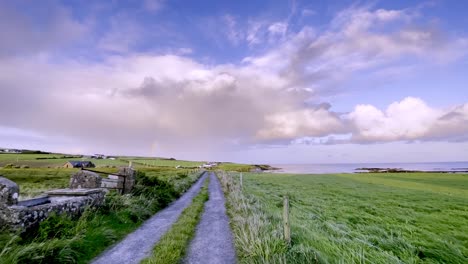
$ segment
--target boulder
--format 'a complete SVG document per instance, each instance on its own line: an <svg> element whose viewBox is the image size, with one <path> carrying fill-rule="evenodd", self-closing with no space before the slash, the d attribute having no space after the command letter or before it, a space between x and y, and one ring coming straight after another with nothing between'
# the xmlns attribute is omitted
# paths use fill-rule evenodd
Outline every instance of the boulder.
<svg viewBox="0 0 468 264"><path fill-rule="evenodd" d="M70 183L70 189L79 189L96 188L100 188L101 186L102 178L96 173L89 171L81 170L71 176Z"/></svg>
<svg viewBox="0 0 468 264"><path fill-rule="evenodd" d="M16 205L18 201L19 193L19 186L14 182L6 178L0 176L0 204L9 206L12 205Z"/></svg>

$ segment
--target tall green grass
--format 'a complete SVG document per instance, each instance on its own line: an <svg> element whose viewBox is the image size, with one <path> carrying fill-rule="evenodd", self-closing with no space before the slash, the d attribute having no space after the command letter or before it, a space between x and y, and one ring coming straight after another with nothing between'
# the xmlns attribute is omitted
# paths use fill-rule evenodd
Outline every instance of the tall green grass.
<svg viewBox="0 0 468 264"><path fill-rule="evenodd" d="M241 261L245 263L268 263L267 257L248 259L251 254L255 256L276 248L275 243L269 242L274 231L281 232L282 196L288 195L291 203L290 216L292 236L292 245L283 252L278 252L283 255L283 260L274 260L286 263L468 263L468 191L467 187L468 175L454 174L422 174L360 174L314 175L258 174L244 174L244 189L241 197L247 197L245 209L236 209L243 200L234 199L237 191L228 192L230 212L234 214L232 224ZM263 250L255 249L253 253L249 246L257 248L257 241L262 241ZM254 216L272 223L273 227L269 228ZM236 218L236 214L246 218L246 223ZM248 237L252 232L263 238ZM273 241L279 240L282 236L278 234ZM234 178L234 185L237 178L237 173Z"/></svg>
<svg viewBox="0 0 468 264"><path fill-rule="evenodd" d="M20 188L20 199L22 200L31 198L39 195L48 190L63 188L68 187L70 176L79 169L58 169L36 168L32 168L30 169L0 169L0 176L3 176L17 183Z"/></svg>
<svg viewBox="0 0 468 264"><path fill-rule="evenodd" d="M269 263L286 263L288 251L287 245L282 238L282 230L281 219L277 216L267 214L263 204L261 204L257 198L243 191L240 186L238 178L234 177L235 173L227 173L223 171L217 173L220 180L226 197L227 211L230 216L236 251L239 263L260 263L264 264Z"/></svg>
<svg viewBox="0 0 468 264"><path fill-rule="evenodd" d="M195 233L196 227L200 219L205 203L208 199L208 190L207 188L209 179L207 178L204 186L199 193L193 200L190 206L185 209L177 221L167 233L162 238L153 250L152 256L141 262L145 264L166 264L181 263L186 253L186 249L188 246L191 239Z"/></svg>

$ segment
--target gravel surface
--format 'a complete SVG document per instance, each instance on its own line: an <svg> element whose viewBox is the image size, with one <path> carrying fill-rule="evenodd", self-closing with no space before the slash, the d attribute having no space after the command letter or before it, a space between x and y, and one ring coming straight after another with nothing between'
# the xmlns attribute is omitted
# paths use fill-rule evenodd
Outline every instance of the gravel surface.
<svg viewBox="0 0 468 264"><path fill-rule="evenodd" d="M141 227L136 230L92 261L92 263L99 264L125 264L138 263L145 258L150 256L155 245L164 234L169 230L173 223L177 220L184 209L191 204L192 200L198 193L207 177L208 173L204 173L200 179L180 198L163 210L156 214L144 223Z"/></svg>
<svg viewBox="0 0 468 264"><path fill-rule="evenodd" d="M220 183L215 174L211 172L210 174L209 193L209 199L205 204L205 208L200 222L197 227L195 238L191 241L185 263L194 264L202 263L205 264L227 264L236 263L236 258L232 235L229 224L229 219L226 214L224 194L223 194Z"/></svg>

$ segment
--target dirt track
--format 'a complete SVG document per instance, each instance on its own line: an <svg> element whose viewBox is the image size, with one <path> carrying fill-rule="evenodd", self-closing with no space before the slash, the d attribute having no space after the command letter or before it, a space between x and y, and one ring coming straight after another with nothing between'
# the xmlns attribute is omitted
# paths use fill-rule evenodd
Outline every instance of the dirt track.
<svg viewBox="0 0 468 264"><path fill-rule="evenodd" d="M226 214L225 201L223 192L219 181L214 173L209 173L210 177L209 190L209 199L205 204L205 208L200 222L197 227L196 234L189 247L187 255L184 262L190 264L217 264L221 263L226 264L236 263L236 258L232 235L229 224L229 219Z"/></svg>
<svg viewBox="0 0 468 264"><path fill-rule="evenodd" d="M192 200L199 192L204 182L207 177L208 173L204 173L200 179L180 198L163 210L159 212L149 219L143 225L106 251L92 261L91 263L98 264L118 264L120 263L125 264L138 263L142 260L150 255L155 245L160 239L170 228L174 222L176 222L183 210L191 204Z"/></svg>

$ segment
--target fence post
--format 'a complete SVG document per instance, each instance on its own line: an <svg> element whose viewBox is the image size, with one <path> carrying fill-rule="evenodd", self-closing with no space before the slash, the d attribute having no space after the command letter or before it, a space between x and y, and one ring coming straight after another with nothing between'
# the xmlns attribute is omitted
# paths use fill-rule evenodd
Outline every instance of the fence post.
<svg viewBox="0 0 468 264"><path fill-rule="evenodd" d="M242 192L243 189L243 174L241 171L240 176L240 188Z"/></svg>
<svg viewBox="0 0 468 264"><path fill-rule="evenodd" d="M283 220L284 234L284 238L288 245L290 244L291 240L290 226L289 217L289 201L287 196L284 196L283 207Z"/></svg>

